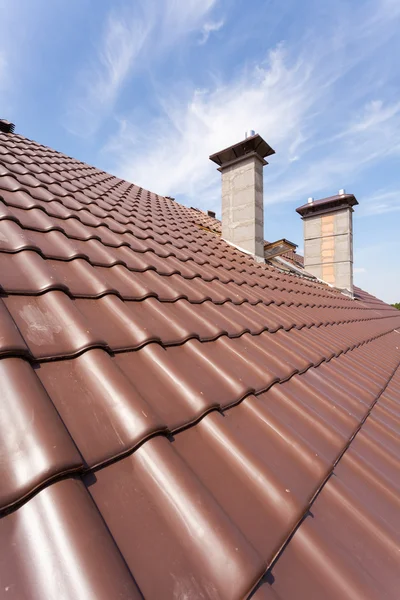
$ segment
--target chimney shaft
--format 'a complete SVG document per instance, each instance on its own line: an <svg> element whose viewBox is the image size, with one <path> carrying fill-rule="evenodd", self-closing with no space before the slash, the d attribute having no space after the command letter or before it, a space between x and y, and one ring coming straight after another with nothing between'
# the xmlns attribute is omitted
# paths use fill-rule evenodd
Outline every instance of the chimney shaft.
<svg viewBox="0 0 400 600"><path fill-rule="evenodd" d="M358 203L354 195L346 193L341 189L338 195L305 204L296 210L302 217L304 224L304 264L305 270L353 297L353 222L352 218L353 208Z"/></svg>
<svg viewBox="0 0 400 600"><path fill-rule="evenodd" d="M222 178L222 238L239 248L255 256L256 260L264 260L263 180L263 168L267 163L264 158L275 152L257 133L246 138L241 142L210 156L210 159L218 165Z"/></svg>

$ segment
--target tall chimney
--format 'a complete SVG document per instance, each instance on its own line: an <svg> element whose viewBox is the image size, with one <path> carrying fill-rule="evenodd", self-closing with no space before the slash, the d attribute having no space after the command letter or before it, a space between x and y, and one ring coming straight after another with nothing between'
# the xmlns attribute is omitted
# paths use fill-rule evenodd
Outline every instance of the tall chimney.
<svg viewBox="0 0 400 600"><path fill-rule="evenodd" d="M264 220L263 197L263 167L267 164L265 157L274 154L274 150L265 142L261 136L250 130L243 141L210 156L209 158L218 165L222 176L222 237L235 246L253 255L257 260L264 261Z"/></svg>
<svg viewBox="0 0 400 600"><path fill-rule="evenodd" d="M345 190L340 190L338 195L315 201L310 197L307 203L295 210L302 216L304 224L304 264L305 270L342 291L353 297L353 222L352 218L353 208L358 202L353 194L346 194Z"/></svg>

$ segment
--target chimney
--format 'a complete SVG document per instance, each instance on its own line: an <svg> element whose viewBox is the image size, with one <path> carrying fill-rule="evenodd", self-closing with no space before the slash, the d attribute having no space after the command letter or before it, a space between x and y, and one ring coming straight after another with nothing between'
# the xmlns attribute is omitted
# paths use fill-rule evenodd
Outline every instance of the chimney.
<svg viewBox="0 0 400 600"><path fill-rule="evenodd" d="M7 120L3 119L0 119L0 131L6 133L14 133L15 129L15 124L12 123Z"/></svg>
<svg viewBox="0 0 400 600"><path fill-rule="evenodd" d="M353 298L353 223L352 219L353 207L359 203L352 194L346 194L345 190L339 190L338 195L315 201L310 197L307 203L295 210L302 216L304 224L304 264L305 270L349 295Z"/></svg>
<svg viewBox="0 0 400 600"><path fill-rule="evenodd" d="M265 142L261 136L250 130L243 141L210 156L209 158L218 165L222 178L222 236L226 241L251 254L259 261L264 261L264 220L263 197L263 167L267 164L265 157L274 154L274 150Z"/></svg>

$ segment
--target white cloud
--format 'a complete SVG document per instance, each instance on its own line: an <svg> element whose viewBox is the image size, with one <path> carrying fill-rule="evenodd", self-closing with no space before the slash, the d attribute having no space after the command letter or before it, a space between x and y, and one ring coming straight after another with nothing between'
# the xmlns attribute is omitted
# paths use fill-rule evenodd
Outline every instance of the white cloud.
<svg viewBox="0 0 400 600"><path fill-rule="evenodd" d="M377 190L376 193L363 199L362 205L360 207L360 216L367 216L380 215L388 213L400 211L400 189L393 189L389 190Z"/></svg>
<svg viewBox="0 0 400 600"><path fill-rule="evenodd" d="M381 100L370 102L365 106L361 119L358 115L361 109L354 109L355 117L350 120L336 136L326 138L322 141L315 140L309 140L305 153L309 152L309 159L295 169L288 169L285 178L273 175L270 188L271 194L270 202L292 201L298 198L317 194L322 190L331 188L332 192L353 182L368 166L376 165L390 157L400 154L400 104L385 105ZM389 210L386 202L380 212L384 209ZM378 211L376 203L373 213ZM388 195L384 200L389 200Z"/></svg>
<svg viewBox="0 0 400 600"><path fill-rule="evenodd" d="M214 90L197 90L187 95L183 104L179 98L168 97L162 100L163 116L150 124L144 136L134 137L127 122L106 149L115 153L118 163L118 171L128 179L132 179L144 186L166 194L171 193L200 198L207 194L212 197L218 177L209 176L215 171L208 159L208 155L243 137L244 133L256 123L259 130L268 132L268 140L279 143L290 138L294 129L299 128L305 112L313 101L302 82L307 76L308 66L301 63L287 64L285 48L281 46L269 54L266 64L255 68L250 72L245 73L228 85L218 84Z"/></svg>
<svg viewBox="0 0 400 600"><path fill-rule="evenodd" d="M354 123L353 127L350 128L348 133L356 133L377 128L399 114L400 110L400 103L396 103L385 107L381 100L375 100L370 102L365 106L364 113L361 119Z"/></svg>
<svg viewBox="0 0 400 600"><path fill-rule="evenodd" d="M184 0L154 0L155 13L159 15L161 10L164 14L163 20L164 22L164 33L172 39L176 39L188 33L198 30L203 25L203 20L217 4L218 0Z"/></svg>
<svg viewBox="0 0 400 600"><path fill-rule="evenodd" d="M102 121L113 108L124 84L135 69L141 67L142 55L146 52L146 62L150 61L155 54L163 52L185 35L201 28L204 19L218 0L186 0L184 4L179 0L140 0L130 9L114 9L108 14L102 35L96 53L78 73L76 84L71 91L67 109L69 129L72 133L86 137L92 135L98 128Z"/></svg>
<svg viewBox="0 0 400 600"><path fill-rule="evenodd" d="M222 28L224 24L224 21L225 20L221 19L217 21L209 21L204 24L202 30L202 36L199 41L199 45L204 45L208 40L211 33L214 32L218 31Z"/></svg>
<svg viewBox="0 0 400 600"><path fill-rule="evenodd" d="M387 103L380 99L364 101L364 112L359 116L359 101L363 99L362 81L342 95L337 93L337 85L357 64L369 61L371 54L393 34L400 11L392 14L389 0L368 4L364 3L362 15L353 14L339 29L335 27L313 38L312 46L304 40L293 46L281 44L269 53L267 59L252 68L246 65L235 79L228 81L214 77L212 89L182 91L182 84L176 83L180 95L163 90L159 97L160 115L147 123L145 135L141 135L136 124L126 114L123 126L103 150L110 155L109 167L125 178L162 194L172 194L204 208L215 207L219 196L219 175L208 161L208 155L242 138L248 128L257 129L277 151L277 155L271 158L274 167L266 169L265 203L300 200L331 186L335 189L343 187L372 162L398 151L400 135L400 105ZM342 122L340 131L331 130L331 122ZM365 84L364 97L368 96L369 87Z"/></svg>
<svg viewBox="0 0 400 600"><path fill-rule="evenodd" d="M97 56L78 74L77 85L69 104L67 121L69 130L73 133L84 136L92 134L97 128L104 117L113 105L139 53L145 42L148 32L143 21L130 15L125 18L117 17L115 13L109 13Z"/></svg>

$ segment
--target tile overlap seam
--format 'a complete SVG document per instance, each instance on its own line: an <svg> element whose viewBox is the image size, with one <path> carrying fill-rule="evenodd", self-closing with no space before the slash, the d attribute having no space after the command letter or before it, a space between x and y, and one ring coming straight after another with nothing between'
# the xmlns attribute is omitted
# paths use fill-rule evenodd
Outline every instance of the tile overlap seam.
<svg viewBox="0 0 400 600"><path fill-rule="evenodd" d="M318 365L311 365L301 371L297 371L285 378L273 382L267 387L260 390L253 390L224 408L212 406L191 422L171 430L154 431L132 447L119 454L108 459L93 467L89 468L72 469L55 475L37 486L22 498L19 499L4 509L0 509L0 518L9 514L17 510L44 489L60 480L67 478L74 474L78 476L94 473L123 459L131 455L146 442L155 437L160 436L168 437L190 428L196 425L212 412L216 412L225 413L240 404L248 397L252 395L258 396L275 386L289 381L296 375L301 375L323 363L328 363L362 346L367 345L372 342L393 332L393 329L387 332L380 334L343 351L327 359L323 359ZM391 381L400 365L400 362L394 369L386 384L385 384L362 422L334 464L335 466L343 455L358 432L378 400L381 396ZM301 519L297 524L288 538L292 537L294 532L306 515L310 507L325 484L329 479L333 471L334 466L321 486L315 493L310 504ZM274 565L275 557L270 564L266 572ZM281 549L276 555L280 554L283 550L283 545Z"/></svg>
<svg viewBox="0 0 400 600"><path fill-rule="evenodd" d="M269 574L277 562L287 546L309 513L312 506L334 473L335 469L342 458L351 445L358 433L361 431L364 424L370 416L372 411L400 368L400 360L393 370L386 383L382 388L364 416L360 421L358 426L349 439L347 443L334 462L328 474L323 480L311 499L307 507L295 527L292 529L284 543L271 561L267 569L260 579L259 583ZM250 600L257 588L257 584L246 598Z"/></svg>

